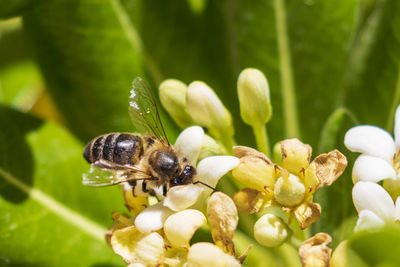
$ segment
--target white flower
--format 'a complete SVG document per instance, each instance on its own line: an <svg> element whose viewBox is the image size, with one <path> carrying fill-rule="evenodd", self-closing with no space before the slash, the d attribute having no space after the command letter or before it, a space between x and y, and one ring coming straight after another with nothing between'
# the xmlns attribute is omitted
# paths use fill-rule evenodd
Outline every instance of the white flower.
<svg viewBox="0 0 400 267"><path fill-rule="evenodd" d="M356 226L355 231L377 228L386 224L392 224L400 219L400 197L397 198L396 203L394 203L391 197L385 189L376 183L370 182L357 182L353 188L352 192L353 202L358 212L359 217Z"/></svg>
<svg viewBox="0 0 400 267"><path fill-rule="evenodd" d="M400 115L400 105L396 111L395 119L394 140L388 132L376 126L364 125L353 127L346 133L344 141L346 147L353 152L360 152L361 154L354 164L352 176L354 184L360 181L380 182L378 181L390 179L391 185L400 183ZM397 196L399 192L394 192L393 196Z"/></svg>
<svg viewBox="0 0 400 267"><path fill-rule="evenodd" d="M202 128L198 126L193 126L184 130L178 137L174 146L182 156L186 157L191 165L196 166L197 174L194 182L200 181L214 188L221 177L235 167L239 162L238 158L231 156L216 156L208 157L202 160L196 165L197 160L199 156L203 141L204 136L204 132ZM175 212L188 208L205 199L211 192L212 190L199 183L193 184L178 186L170 188L165 199L159 203L149 207L144 210L136 217L135 222L136 227L142 232L147 233L161 229L167 217Z"/></svg>

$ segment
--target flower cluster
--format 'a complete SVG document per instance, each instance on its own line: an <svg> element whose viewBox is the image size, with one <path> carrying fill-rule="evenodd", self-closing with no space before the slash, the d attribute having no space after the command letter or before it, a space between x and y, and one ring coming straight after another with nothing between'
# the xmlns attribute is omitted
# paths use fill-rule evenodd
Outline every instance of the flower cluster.
<svg viewBox="0 0 400 267"><path fill-rule="evenodd" d="M238 78L237 87L240 105L240 114L243 121L252 127L258 150L243 146L236 146L232 117L211 87L200 81L194 81L188 85L178 80L169 79L159 85L159 94L161 102L177 125L185 129L177 139L174 149L192 165L197 169L195 179L192 184L172 186L164 198L149 205L149 198L145 195L132 195L132 187L125 183L123 189L126 205L131 213L129 216L114 214L113 218L117 221L107 234L108 243L131 267L136 266L240 266L247 254L248 248L243 256L237 257L234 242L234 236L238 223L238 212L249 213L260 213L259 219L253 221L254 237L259 244L266 247L278 247L288 240L292 233L291 222L294 216L302 231L321 217L321 206L313 201L313 194L322 187L331 185L343 172L347 165L347 159L337 150L319 155L311 161L311 147L294 138L281 141L277 147L279 158L274 164L270 159L271 155L266 126L271 118L272 112L268 82L263 73L256 69L249 68L242 71ZM299 255L305 266L317 266L329 262L331 250L326 245L332 240L328 234L320 233L304 242L300 248ZM230 171L234 179L229 180L233 199L221 192L211 194L219 179ZM214 243L202 242L193 243L195 232L209 230ZM262 212L267 207L278 207L286 213L272 211ZM210 135L206 135L200 126L205 127ZM233 156L216 156L221 154L229 154ZM246 188L239 189L244 184Z"/></svg>
<svg viewBox="0 0 400 267"><path fill-rule="evenodd" d="M288 139L280 142L280 160L275 164L268 158L270 151L265 125L270 120L272 112L268 83L263 73L256 69L245 69L240 73L237 84L241 117L243 121L252 127L259 151L248 147L240 146L234 146L232 120L231 115L211 88L203 82L195 81L186 86L183 82L175 80L166 80L160 85L159 92L163 104L177 124L183 126L191 122L207 127L211 136L222 146L221 152L231 152L240 159L240 163L232 171L233 177L248 187L241 189L233 196L239 211L249 213L261 212L267 206L277 206L290 214L289 223L294 214L302 230L306 228L321 217L321 208L317 203L313 203L313 193L321 187L332 184L343 172L347 164L346 158L337 150L318 156L310 163L311 147L302 143L297 139ZM264 214L254 225L254 237L261 244L265 246L278 246L285 242L291 233L283 219L275 214Z"/></svg>
<svg viewBox="0 0 400 267"><path fill-rule="evenodd" d="M198 264L210 266L237 266L240 262L233 256L236 256L232 240L234 231L237 225L237 212L232 200L227 196L221 193L215 193L210 200L207 208L208 218L211 228L216 245L209 243L196 243L190 247L189 242L194 234L200 227L205 225L207 220L203 213L195 208L202 209L206 199L212 190L200 184L191 184L171 187L164 200L150 206L146 196L133 196L130 184L125 184L123 189L126 205L131 212L133 216L125 216L114 214L114 218L117 222L107 234L109 242L115 252L119 255L129 264L141 264L145 266L154 266L158 265L179 266L186 262L194 265ZM203 143L204 133L201 127L193 126L184 130L177 139L174 146L176 150L197 168L196 180L215 188L220 178L238 164L239 160L232 156L213 156L204 158L196 165ZM213 261L214 256L219 259L214 265L205 261ZM217 226L221 225L228 227L221 229Z"/></svg>
<svg viewBox="0 0 400 267"><path fill-rule="evenodd" d="M352 193L354 204L359 214L359 216L356 227L357 231L375 228L400 220L400 125L400 107L398 107L395 114L394 133L394 138L386 131L378 127L368 125L364 125L353 127L346 133L344 142L347 148L352 151L362 153L358 157L354 164L352 174L354 185ZM383 185L378 184L383 180Z"/></svg>
<svg viewBox="0 0 400 267"><path fill-rule="evenodd" d="M207 215L214 243L204 242L200 242L190 245L190 241L197 230L206 224L207 220L203 213L194 209L186 209L168 216L164 223L162 228L156 231L142 232L133 222L132 218L114 214L114 219L118 222L107 232L107 241L116 254L120 255L129 266L181 266L185 264L189 266L239 266L246 256L246 253L237 259L233 239L233 235L238 223L238 216L236 208L231 198L220 192L211 195L207 208Z"/></svg>
<svg viewBox="0 0 400 267"><path fill-rule="evenodd" d="M240 163L231 171L234 177L250 188L241 189L233 198L241 211L250 213L259 212L264 208L273 205L281 207L283 210L295 215L301 229L304 229L320 218L321 213L321 209L319 205L313 202L313 193L320 188L327 185L331 185L342 173L347 165L347 160L339 151L335 150L326 154L322 154L317 157L310 163L311 153L311 147L302 143L297 139L287 139L280 142L281 154L281 166L275 164L267 157L263 154L251 148L238 146L234 148L234 154L240 159ZM271 246L278 245L266 238L264 233L271 232L258 227L261 221L265 220L265 217L261 217L255 226L255 238L261 241L260 243Z"/></svg>
<svg viewBox="0 0 400 267"><path fill-rule="evenodd" d="M191 184L171 187L164 200L143 210L135 219L135 224L138 229L143 232L155 231L161 229L165 220L173 213L191 207L201 208L207 196L211 193L211 189L200 184ZM231 156L212 156L204 158L196 165L197 160L200 153L204 137L204 133L201 127L196 126L192 126L183 131L178 138L174 146L182 156L186 158L192 165L196 166L197 172L196 180L208 185L214 188L220 178L238 164L239 160L235 157ZM126 185L128 194L132 191L129 185Z"/></svg>

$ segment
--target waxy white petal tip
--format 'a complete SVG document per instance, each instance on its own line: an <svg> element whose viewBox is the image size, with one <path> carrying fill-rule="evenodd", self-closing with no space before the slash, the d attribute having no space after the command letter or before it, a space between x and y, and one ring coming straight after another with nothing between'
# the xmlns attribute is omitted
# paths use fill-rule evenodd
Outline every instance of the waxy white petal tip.
<svg viewBox="0 0 400 267"><path fill-rule="evenodd" d="M395 153L395 148L394 141L391 135L387 132L379 127L367 125L363 125L354 127L347 131L344 140L345 146L350 150L354 152L359 152L384 159L390 163Z"/></svg>

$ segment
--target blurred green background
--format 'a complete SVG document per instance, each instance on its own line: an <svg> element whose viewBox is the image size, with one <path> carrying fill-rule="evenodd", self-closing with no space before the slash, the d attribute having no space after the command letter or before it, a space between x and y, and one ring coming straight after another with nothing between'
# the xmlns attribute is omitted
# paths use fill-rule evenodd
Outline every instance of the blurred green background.
<svg viewBox="0 0 400 267"><path fill-rule="evenodd" d="M400 2L395 0L269 0L250 1L230 0L170 0L0 0L0 266L122 266L123 262L106 246L100 233L112 224L111 211L124 211L122 198L118 188L91 189L81 186L81 175L88 167L81 155L85 143L99 134L120 131L134 131L127 112L128 96L132 80L140 75L150 83L156 94L159 83L166 78L177 78L187 83L200 79L212 87L233 115L237 144L255 146L251 129L240 120L236 86L238 74L246 67L257 67L268 77L274 114L268 125L268 133L272 144L288 137L297 137L313 147L313 156L337 147L348 156L351 166L355 157L342 146L343 135L348 128L357 124L373 124L392 131L394 110L400 102ZM311 232L325 231L334 236L334 247L350 232L356 215L351 199L351 167L334 186L321 190L316 199L322 206L323 213L320 221L313 226ZM283 266L291 264L280 259L280 252L273 249L264 249L270 260L267 266ZM172 142L180 130L163 111L162 120ZM295 104L286 103L294 96ZM266 262L258 262L258 266L266 266Z"/></svg>

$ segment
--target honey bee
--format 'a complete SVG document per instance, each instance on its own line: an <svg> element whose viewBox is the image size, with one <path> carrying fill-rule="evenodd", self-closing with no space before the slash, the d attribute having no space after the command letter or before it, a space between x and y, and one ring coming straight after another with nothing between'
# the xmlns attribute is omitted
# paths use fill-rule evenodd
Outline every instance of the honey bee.
<svg viewBox="0 0 400 267"><path fill-rule="evenodd" d="M169 188L179 185L184 185L193 183L196 171L195 167L189 164L187 159L179 154L179 152L169 143L162 125L154 97L144 80L140 78L136 78L133 82L133 86L130 92L129 103L129 114L134 125L141 134L131 133L111 133L99 136L90 141L86 146L84 150L83 156L91 165L91 169L88 174L83 174L83 184L89 186L99 187L119 184L127 182L132 186L132 191L134 195L139 195L148 194L159 197L166 196Z"/></svg>

